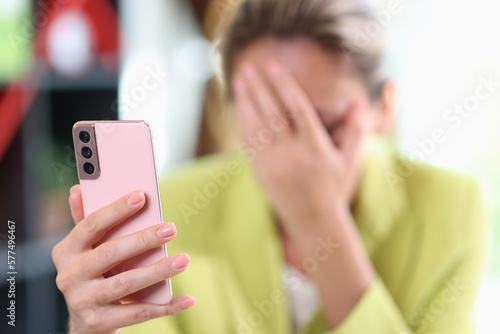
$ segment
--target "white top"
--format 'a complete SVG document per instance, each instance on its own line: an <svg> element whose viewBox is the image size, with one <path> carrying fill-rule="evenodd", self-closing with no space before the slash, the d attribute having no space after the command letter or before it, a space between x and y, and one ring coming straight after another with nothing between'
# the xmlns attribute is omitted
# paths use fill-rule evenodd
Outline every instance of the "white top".
<svg viewBox="0 0 500 334"><path fill-rule="evenodd" d="M312 281L291 265L287 265L283 275L283 281L287 289L290 302L290 306L294 324L294 333L295 333L310 321L319 305L319 296L316 288Z"/></svg>

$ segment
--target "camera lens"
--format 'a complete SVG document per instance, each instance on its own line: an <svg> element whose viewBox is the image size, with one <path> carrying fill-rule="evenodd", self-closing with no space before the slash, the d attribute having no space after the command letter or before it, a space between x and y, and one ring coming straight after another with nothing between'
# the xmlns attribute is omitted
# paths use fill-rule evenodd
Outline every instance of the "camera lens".
<svg viewBox="0 0 500 334"><path fill-rule="evenodd" d="M90 134L86 131L81 131L79 135L80 140L85 143L88 143L90 140Z"/></svg>
<svg viewBox="0 0 500 334"><path fill-rule="evenodd" d="M92 157L92 150L88 147L86 146L82 148L81 152L84 158L89 159Z"/></svg>
<svg viewBox="0 0 500 334"><path fill-rule="evenodd" d="M93 164L87 162L87 163L84 164L83 168L86 173L90 175L92 175L93 174L95 170Z"/></svg>

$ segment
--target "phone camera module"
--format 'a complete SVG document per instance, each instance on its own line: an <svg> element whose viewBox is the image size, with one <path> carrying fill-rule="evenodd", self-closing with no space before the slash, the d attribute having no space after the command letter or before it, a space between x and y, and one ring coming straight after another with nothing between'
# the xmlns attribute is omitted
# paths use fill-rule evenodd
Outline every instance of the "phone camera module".
<svg viewBox="0 0 500 334"><path fill-rule="evenodd" d="M91 138L90 139L90 134L86 131L82 131L79 133L79 137L82 142L87 143L89 142Z"/></svg>
<svg viewBox="0 0 500 334"><path fill-rule="evenodd" d="M95 169L93 164L86 162L83 166L84 171L88 174L91 175L94 173Z"/></svg>
<svg viewBox="0 0 500 334"><path fill-rule="evenodd" d="M85 146L84 146L81 151L82 154L84 158L89 159L92 157L92 151L89 147Z"/></svg>

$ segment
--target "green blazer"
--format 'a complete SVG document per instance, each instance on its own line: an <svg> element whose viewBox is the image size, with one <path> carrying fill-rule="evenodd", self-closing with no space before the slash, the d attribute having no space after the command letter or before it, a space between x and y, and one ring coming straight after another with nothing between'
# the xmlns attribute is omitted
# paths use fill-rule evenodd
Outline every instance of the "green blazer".
<svg viewBox="0 0 500 334"><path fill-rule="evenodd" d="M479 191L472 180L458 174L424 164L411 163L390 150L378 147L369 154L364 165L358 198L353 210L353 215L366 250L378 276L342 324L334 330L327 330L319 309L310 322L299 333L361 334L368 333L428 333L451 334L470 333L474 332L473 307L479 278L483 247L483 218ZM204 333L255 333L293 333L293 323L284 281L294 278L282 276L285 263L279 236L268 202L248 163L238 155L225 154L203 158L161 180L160 187L165 221L175 221L178 232L176 239L168 244L168 254L187 252L192 260L187 271L172 279L173 294L189 294L197 298L197 305L177 315L160 318L122 329L124 334L141 333L197 334Z"/></svg>

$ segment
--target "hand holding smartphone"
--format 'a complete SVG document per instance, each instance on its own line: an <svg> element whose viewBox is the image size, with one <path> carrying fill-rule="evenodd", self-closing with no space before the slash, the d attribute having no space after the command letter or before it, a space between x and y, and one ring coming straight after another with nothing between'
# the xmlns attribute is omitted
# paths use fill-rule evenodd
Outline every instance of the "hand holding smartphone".
<svg viewBox="0 0 500 334"><path fill-rule="evenodd" d="M73 129L80 185L73 186L70 191L69 201L72 217L76 224L67 236L54 246L51 255L57 270L56 285L64 296L69 312L68 332L73 333L115 333L117 329L164 316L176 314L188 309L197 302L190 295L178 295L172 298L169 279L187 270L190 259L186 253L167 256L165 244L175 238L176 232L174 223L162 223L161 210L150 129L145 122L121 122L97 121L92 122L78 122Z"/></svg>
<svg viewBox="0 0 500 334"><path fill-rule="evenodd" d="M96 247L105 242L126 236L145 229L150 226L163 222L155 162L153 144L150 127L143 121L82 121L75 124L73 128L73 135L78 173L80 181L83 209L85 217L108 205L126 194L136 190L142 190L146 198L146 205L136 214L114 227L99 240L94 246ZM168 304L172 298L170 279L167 279L120 299L123 302L137 302L159 304ZM131 270L148 266L153 264L167 256L166 244L154 248L120 263L103 275L109 277Z"/></svg>

